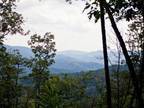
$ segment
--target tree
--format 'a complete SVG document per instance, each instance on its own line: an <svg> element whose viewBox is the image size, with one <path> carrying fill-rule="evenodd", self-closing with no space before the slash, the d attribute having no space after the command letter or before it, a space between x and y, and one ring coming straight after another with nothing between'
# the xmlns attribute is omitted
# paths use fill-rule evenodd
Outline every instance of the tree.
<svg viewBox="0 0 144 108"><path fill-rule="evenodd" d="M15 50L10 53L10 54L12 57L13 64L11 64L15 66L15 74L14 78L15 82L15 88L14 86L15 90L15 103L14 101L15 106L13 107L18 108L21 106L21 100L20 100L23 94L22 95L23 89L22 91L23 87L23 83L22 85L21 81L23 78L24 73L25 75L25 70L26 66L25 65L25 61L26 59L22 57L22 56L18 50Z"/></svg>
<svg viewBox="0 0 144 108"><path fill-rule="evenodd" d="M128 52L125 44L123 39L122 38L122 37L118 29L113 17L111 12L110 11L108 7L108 4L105 4L106 10L109 16L110 20L112 24L112 26L120 43L122 50L126 60L127 64L129 68L129 70L132 80L134 87L134 91L136 94L136 98L140 101L141 101L140 96L141 98L139 91L138 82L135 71L134 70L133 64L131 60L129 54L128 56Z"/></svg>
<svg viewBox="0 0 144 108"><path fill-rule="evenodd" d="M127 50L126 45L124 41L120 32L119 31L114 18L113 15L118 16L120 16L116 19L119 19L126 18L128 21L134 18L139 14L142 14L140 15L144 16L144 9L143 4L144 4L143 0L110 0L108 1L104 0L104 1L103 5L108 15L114 31L116 35L116 36L119 41L121 47L126 60L132 80L134 89L135 97L138 103L138 107L142 107L143 105L142 92L141 85L139 88L139 82L137 78L136 71L135 73L134 67ZM90 4L88 1L86 4L86 6L84 10L89 8L91 10L88 12L88 16L90 20L94 16L96 23L99 18L100 18L99 16L98 5L100 1L96 0L92 1L90 0ZM141 75L143 75L143 73L142 71L144 70L142 65L141 71ZM144 64L144 59L140 60L143 61L142 64ZM72 0L68 0L66 1L70 1ZM141 83L143 82L141 81L140 81ZM140 79L142 79L141 77Z"/></svg>
<svg viewBox="0 0 144 108"><path fill-rule="evenodd" d="M86 95L86 86L85 88L84 83L81 77L77 76L72 76L68 74L69 75L60 76L62 75L52 75L49 80L47 80L42 88L42 94L40 98L41 98L41 104L43 107L58 108L84 108L91 107L87 105L89 103L88 99Z"/></svg>
<svg viewBox="0 0 144 108"><path fill-rule="evenodd" d="M15 97L16 95L17 97L16 92L19 92L16 90L18 87L18 83L16 84L17 80L15 83L15 77L18 81L18 68L14 65L16 65L14 61L18 58L15 58L13 54L8 54L10 53L6 51L6 49L3 44L3 40L6 35L9 34L23 33L23 30L21 26L23 22L23 18L20 14L15 11L16 4L15 6L15 0L1 0L0 3L0 82L2 89L1 87L1 92L0 96L1 100L1 104L0 102L1 107L9 107L7 108L14 106L15 104L14 100L16 99Z"/></svg>
<svg viewBox="0 0 144 108"><path fill-rule="evenodd" d="M127 71L121 71L118 73L117 74L116 70L113 70L111 78L111 80L112 84L111 82L112 90L112 97L113 107L118 108L125 108L134 107L135 103L136 102L132 101L134 95L133 94L133 90L132 83L130 79L130 77ZM118 82L117 77L118 75L119 77L119 86L117 86L117 80ZM117 97L118 95L119 93L119 97ZM119 88L119 92L118 90Z"/></svg>
<svg viewBox="0 0 144 108"><path fill-rule="evenodd" d="M102 36L103 44L103 51L104 57L105 71L106 86L107 90L107 104L108 108L112 108L111 95L111 88L110 79L109 70L108 61L107 46L106 38L105 25L104 13L104 9L103 5L104 7L103 2L104 4L103 0L101 0L100 3L100 9L101 23Z"/></svg>
<svg viewBox="0 0 144 108"><path fill-rule="evenodd" d="M34 54L34 58L32 60L32 65L31 63L32 71L32 77L34 82L35 94L35 106L36 108L40 108L39 99L39 97L41 93L41 87L46 80L48 80L49 76L49 66L54 63L54 59L53 59L55 55L56 50L55 47L55 42L53 41L54 37L55 36L50 33L45 33L44 36L42 36L35 34L32 36L31 35L31 39L28 43L32 49L32 51Z"/></svg>
<svg viewBox="0 0 144 108"><path fill-rule="evenodd" d="M19 53L20 52L14 51L14 53L6 52L6 48L3 47L3 51L1 48L2 51L0 57L1 57L0 66L0 83L1 87L0 94L0 101L1 101L0 103L1 107L6 107L10 108L13 107L18 108L20 104L20 100L19 100L22 95L22 85L20 84L20 80L23 73L23 71L22 67L24 67L24 64L23 59Z"/></svg>
<svg viewBox="0 0 144 108"><path fill-rule="evenodd" d="M130 47L128 47L130 50L131 59L135 67L135 69L139 83L139 92L141 96L141 97L143 101L143 85L144 87L143 82L144 82L143 78L144 78L143 62L144 64L143 60L144 54L143 56L144 49L143 44L144 46L143 30L143 23L141 17L139 17L135 19L129 26L129 31L128 35L129 39L128 38L127 45ZM143 103L144 102L140 103L143 104Z"/></svg>
<svg viewBox="0 0 144 108"><path fill-rule="evenodd" d="M101 21L101 29L102 33L103 47L104 62L105 70L105 78L106 82L107 96L107 107L110 108L112 107L111 98L111 88L110 79L109 70L108 61L107 46L106 37L105 26L105 22L104 13L105 15L104 4L105 4L104 0L100 0L100 1L98 0L96 0L90 4L89 4L87 1L86 6L83 11L84 11L89 8L91 9L89 13L88 11L88 16L90 20L94 15L95 19L95 22L97 22L100 17ZM100 10L97 8L99 5L100 9ZM95 5L97 6L94 6Z"/></svg>
<svg viewBox="0 0 144 108"><path fill-rule="evenodd" d="M15 4L16 0L1 0L0 3L0 38L2 42L2 38L3 39L5 35L10 34L15 34L17 33L24 34L24 31L22 27L21 26L23 23L23 19L22 15L16 12L15 9L16 5Z"/></svg>
<svg viewBox="0 0 144 108"><path fill-rule="evenodd" d="M117 0L111 0L109 4L110 4L109 7L109 15L112 19L112 13L114 13L114 15L118 16L118 19L122 19L124 18L129 21L132 20L137 20L138 22L138 18L140 23L141 21L141 24L135 23L135 25L139 32L140 30L141 32L141 36L142 37L143 37L144 29L143 30L144 14L144 9L143 4L144 6L144 1L142 0L128 0L130 1L123 0L118 2ZM144 61L143 48L141 48L141 59L139 59L139 61L141 65L139 75L140 76L142 77L137 78L137 75L136 70L134 73L134 67L133 69L131 68L133 70L130 70L133 83L135 91L137 103L139 108L143 107L143 103L142 90L143 86L142 88L142 82L144 81L142 81L144 74L144 66L143 68ZM115 22L111 20L113 19L110 20L113 22L113 26L115 26L115 34L116 32L116 27L114 23ZM141 43L143 43L143 39L142 38L140 39L141 41ZM138 38L140 36L134 36ZM142 25L140 28L139 24ZM118 37L118 33L117 31L117 35ZM130 64L130 60L126 60L129 61ZM108 3L107 6L108 8ZM111 14L110 12L111 9ZM134 23L133 24L134 26Z"/></svg>

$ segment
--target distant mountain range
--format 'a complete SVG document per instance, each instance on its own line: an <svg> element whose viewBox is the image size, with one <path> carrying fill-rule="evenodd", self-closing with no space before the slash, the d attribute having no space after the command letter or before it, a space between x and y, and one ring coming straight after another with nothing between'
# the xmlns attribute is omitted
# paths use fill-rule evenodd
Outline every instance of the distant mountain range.
<svg viewBox="0 0 144 108"><path fill-rule="evenodd" d="M92 70L97 70L103 68L103 55L102 51L90 52L75 51L69 50L71 51L64 51L56 52L55 62L56 63L51 66L50 67L51 72L56 73L63 73L76 72ZM29 58L33 56L33 54L30 48L18 46L6 46L9 51L16 49L18 49L23 57L25 57ZM109 53L112 58L112 61L117 61L117 57L113 55L112 57L112 54L114 53Z"/></svg>

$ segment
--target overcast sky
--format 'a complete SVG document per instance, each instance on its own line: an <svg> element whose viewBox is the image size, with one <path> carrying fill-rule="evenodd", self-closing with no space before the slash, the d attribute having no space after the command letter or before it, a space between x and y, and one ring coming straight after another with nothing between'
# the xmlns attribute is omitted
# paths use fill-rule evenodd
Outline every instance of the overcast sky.
<svg viewBox="0 0 144 108"><path fill-rule="evenodd" d="M89 21L89 20L86 15L86 13L82 13L82 11L84 7L84 3L79 1L80 2L75 2L71 5L70 5L63 0L42 0L40 3L39 0L19 0L21 1L17 3L17 11L23 15L25 21L24 26L25 30L30 30L32 34L36 33L40 34L44 34L46 32L50 32L55 35L56 47L57 50L58 48L58 51L67 50L93 51L100 50L101 50L102 46L101 39L100 23L95 24L93 21ZM8 36L5 42L6 44L11 45L23 46L27 46L27 41L29 40L29 36L22 36L18 35L16 36ZM107 24L108 34L108 36L113 35L112 31L109 24Z"/></svg>

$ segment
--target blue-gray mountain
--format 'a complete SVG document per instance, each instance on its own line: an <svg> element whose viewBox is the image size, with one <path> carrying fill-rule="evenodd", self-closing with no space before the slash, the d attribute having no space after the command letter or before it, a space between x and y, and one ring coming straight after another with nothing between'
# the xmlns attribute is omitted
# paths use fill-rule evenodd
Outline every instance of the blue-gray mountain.
<svg viewBox="0 0 144 108"><path fill-rule="evenodd" d="M50 67L51 72L56 73L74 72L77 72L91 70L95 70L103 68L103 56L102 51L90 52L74 51L60 51L62 52L57 52L56 55L55 60L55 64L54 64L51 66ZM23 56L29 58L33 56L33 54L30 48L18 46L6 46L9 51L11 50L18 49ZM113 54L113 56L110 57L112 57L112 61L116 61L117 60L117 56L116 58ZM112 55L111 52L110 54Z"/></svg>

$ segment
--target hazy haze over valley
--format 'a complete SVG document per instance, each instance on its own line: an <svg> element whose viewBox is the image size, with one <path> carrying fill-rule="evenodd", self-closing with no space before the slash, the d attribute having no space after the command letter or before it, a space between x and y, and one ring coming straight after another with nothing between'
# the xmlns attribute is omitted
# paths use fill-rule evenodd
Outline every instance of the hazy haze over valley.
<svg viewBox="0 0 144 108"><path fill-rule="evenodd" d="M63 73L67 72L65 73L73 72L77 72L91 70L95 70L103 68L103 52L99 50L100 51L90 52L82 51L72 50L68 50L66 51L60 51L56 52L55 63L51 66L50 67L51 72L56 73L63 72ZM30 48L18 46L6 46L10 52L15 49L18 49L23 57L30 58L34 55L33 54ZM116 51L114 50L110 50L109 52L109 56L112 58L110 59L112 64L109 65L113 65L117 63L117 56L113 54L115 53L116 55ZM120 58L123 59L123 58L124 57Z"/></svg>

